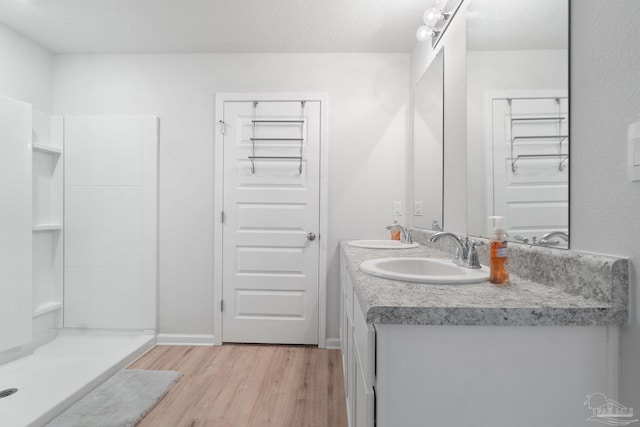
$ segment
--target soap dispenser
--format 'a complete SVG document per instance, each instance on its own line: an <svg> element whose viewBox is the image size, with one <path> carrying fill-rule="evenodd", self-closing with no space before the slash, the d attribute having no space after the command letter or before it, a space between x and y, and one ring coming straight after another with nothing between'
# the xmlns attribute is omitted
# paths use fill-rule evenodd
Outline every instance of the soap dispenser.
<svg viewBox="0 0 640 427"><path fill-rule="evenodd" d="M494 220L494 224L493 235L490 242L490 282L495 284L504 285L509 284L509 275L506 266L508 258L508 250L506 238L504 230L501 224L503 217L499 216L488 217Z"/></svg>
<svg viewBox="0 0 640 427"><path fill-rule="evenodd" d="M391 240L401 240L401 229L400 227L397 219L394 219L393 224L387 227L388 230L390 230L391 238Z"/></svg>

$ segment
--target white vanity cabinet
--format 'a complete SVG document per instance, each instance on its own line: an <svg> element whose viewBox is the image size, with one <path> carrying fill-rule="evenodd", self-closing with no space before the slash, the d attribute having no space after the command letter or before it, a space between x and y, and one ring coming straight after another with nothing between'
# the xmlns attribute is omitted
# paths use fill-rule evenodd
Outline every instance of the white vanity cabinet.
<svg viewBox="0 0 640 427"><path fill-rule="evenodd" d="M375 372L375 332L371 324L367 324L359 303L354 294L352 283L343 262L341 262L341 319L340 326L342 357L348 422L350 427L365 427L374 425L375 400L374 396Z"/></svg>
<svg viewBox="0 0 640 427"><path fill-rule="evenodd" d="M586 426L593 410L583 404L593 393L600 393L617 402L619 326L614 324L575 325L563 323L564 316L555 324L541 324L522 320L521 313L528 313L528 307L521 311L504 308L471 308L460 305L448 311L451 324L429 323L446 302L442 296L447 291L460 302L472 292L471 288L455 290L440 287L426 288L369 276L356 269L361 260L380 255L347 249L351 253L341 256L340 278L341 286L341 318L340 327L348 422L349 426L390 427L447 426L536 427L541 425ZM468 320L498 312L505 324L491 325L474 324ZM567 316L579 313L580 308L566 307ZM487 293L492 291L491 284L479 284ZM366 323L366 312L378 322ZM508 295L519 292L516 284L512 286Z"/></svg>

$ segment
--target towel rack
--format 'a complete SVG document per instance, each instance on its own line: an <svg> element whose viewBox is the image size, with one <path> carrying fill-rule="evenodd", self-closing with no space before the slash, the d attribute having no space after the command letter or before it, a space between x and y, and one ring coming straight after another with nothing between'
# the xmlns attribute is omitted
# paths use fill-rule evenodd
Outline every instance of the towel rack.
<svg viewBox="0 0 640 427"><path fill-rule="evenodd" d="M253 129L252 137L248 139L252 142L252 155L247 156L251 163L251 173L255 175L255 160L299 160L298 172L301 176L303 169L303 163L304 127L305 119L255 119L258 102L254 100L253 109L254 120L251 120ZM260 141L283 141L300 142L300 156L256 156L256 142ZM281 137L260 138L256 137L256 125L261 125L262 124L295 124L300 125L301 138ZM305 101L301 101L301 116L304 117Z"/></svg>
<svg viewBox="0 0 640 427"><path fill-rule="evenodd" d="M564 171L569 157L568 153L563 153L562 146L563 143L570 135L561 134L561 122L567 120L567 116L562 115L554 116L512 117L511 108L512 99L506 99L509 105L510 123L510 133L511 169L514 174L518 168L517 164L519 160L525 159L542 158L558 158L558 171ZM514 146L518 140L557 140L558 144L558 153L536 154L526 154L514 155ZM514 123L523 122L557 122L558 134L552 135L527 135L513 136L513 129ZM553 98L558 106L560 108L560 98Z"/></svg>

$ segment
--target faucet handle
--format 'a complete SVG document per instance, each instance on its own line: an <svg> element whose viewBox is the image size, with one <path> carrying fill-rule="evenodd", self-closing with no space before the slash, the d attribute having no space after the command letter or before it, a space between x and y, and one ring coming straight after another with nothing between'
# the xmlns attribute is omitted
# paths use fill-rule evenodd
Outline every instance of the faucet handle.
<svg viewBox="0 0 640 427"><path fill-rule="evenodd" d="M412 234L412 230L404 227L402 227L402 237L404 237L404 243L411 244L413 243Z"/></svg>
<svg viewBox="0 0 640 427"><path fill-rule="evenodd" d="M477 251L477 246L481 246L484 245L484 242L477 242L467 237L466 241L468 245L467 250L467 267L473 269L477 269L481 268Z"/></svg>

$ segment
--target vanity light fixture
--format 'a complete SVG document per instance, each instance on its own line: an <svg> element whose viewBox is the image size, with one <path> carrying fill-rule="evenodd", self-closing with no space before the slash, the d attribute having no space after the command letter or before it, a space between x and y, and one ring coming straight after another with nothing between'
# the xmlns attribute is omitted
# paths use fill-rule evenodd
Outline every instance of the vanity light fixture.
<svg viewBox="0 0 640 427"><path fill-rule="evenodd" d="M436 0L433 5L424 12L423 17L424 24L419 27L416 32L416 37L418 41L423 42L431 39L433 45L435 45L447 26L451 18L459 6L460 0L453 2L458 4L453 7L452 12L443 12L449 0Z"/></svg>

